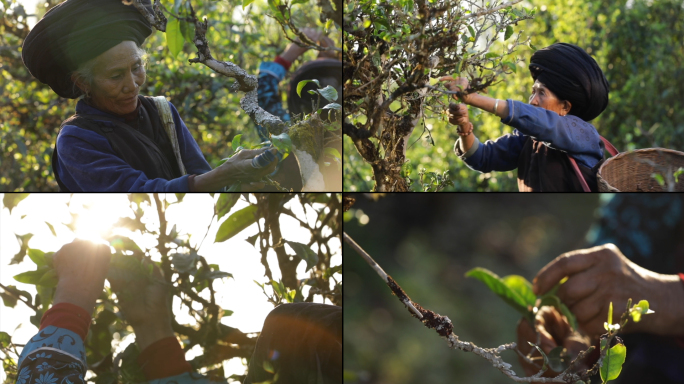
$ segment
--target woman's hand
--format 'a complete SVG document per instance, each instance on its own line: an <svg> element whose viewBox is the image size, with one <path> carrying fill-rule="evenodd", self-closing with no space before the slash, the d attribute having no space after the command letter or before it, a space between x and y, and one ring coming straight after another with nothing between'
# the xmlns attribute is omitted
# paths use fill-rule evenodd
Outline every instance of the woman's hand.
<svg viewBox="0 0 684 384"><path fill-rule="evenodd" d="M302 28L301 31L305 36L315 43L323 47L335 46L334 41L326 36L324 32L315 28L306 27L308 28ZM280 56L282 58L292 63L310 48L302 47L292 42ZM336 58L337 54L333 51L321 51L318 57L329 57ZM300 39L296 37L295 41L300 41Z"/></svg>
<svg viewBox="0 0 684 384"><path fill-rule="evenodd" d="M261 168L254 168L252 165L252 159L257 156L268 150L270 150L273 155L275 155L277 151L274 147L269 149L244 150L243 150L236 154L223 164L217 168L225 171L225 176L230 178L229 181L233 182L236 180L258 180L274 171L278 163L277 158L271 162L268 166Z"/></svg>
<svg viewBox="0 0 684 384"><path fill-rule="evenodd" d="M469 123L468 109L465 104L449 103L449 109L446 111L450 124L468 127L470 122Z"/></svg>
<svg viewBox="0 0 684 384"><path fill-rule="evenodd" d="M151 280L141 277L129 281L109 278L112 289L117 296L119 307L126 321L134 328L136 335L136 341L142 351L154 342L166 337L174 336L171 320L173 316L170 305L171 296L159 266L154 265Z"/></svg>
<svg viewBox="0 0 684 384"><path fill-rule="evenodd" d="M560 345L567 349L568 353L572 360L582 351L589 348L589 340L578 333L572 330L566 318L559 313L554 307L544 306L537 313L535 317L535 325L534 330L527 320L523 318L519 323L517 329L517 343L519 350L527 356L533 347L528 344L528 342L538 344L544 353L547 354L554 348ZM536 360L537 365L527 361L520 355L519 360L525 371L527 376L533 375L539 371L542 365L540 360ZM549 370L542 376L547 377L555 377L559 373ZM531 357L540 357L539 352L534 352ZM539 339L536 338L538 333Z"/></svg>
<svg viewBox="0 0 684 384"><path fill-rule="evenodd" d="M455 99L467 104L471 104L469 102L471 94L465 94L464 91L468 89L469 83L467 79L460 77L454 78L450 76L446 76L439 79L440 82L446 82L445 86L446 86L449 91L454 92L464 92L460 97L455 94L452 95Z"/></svg>
<svg viewBox="0 0 684 384"><path fill-rule="evenodd" d="M649 301L651 309L656 312L652 315L644 316L639 323L630 322L625 329L626 332L645 332L663 335L684 335L684 287L677 275L662 275L645 269L628 260L614 244L609 244L587 249L579 250L563 254L545 266L537 275L533 282L534 293L539 295L548 291L562 279L568 275L568 279L559 289L557 295L576 317L579 328L592 338L595 343L597 337L606 332L604 328L610 302L614 305L613 321L616 323L626 308L627 299L631 298L634 304L643 299Z"/></svg>
<svg viewBox="0 0 684 384"><path fill-rule="evenodd" d="M223 164L207 173L195 176L193 192L209 192L218 190L237 181L258 181L263 177L273 172L278 162L276 157L268 166L261 168L254 168L252 165L252 159L269 149L275 156L276 148L268 149L243 150L229 159Z"/></svg>
<svg viewBox="0 0 684 384"><path fill-rule="evenodd" d="M77 305L89 312L92 313L97 299L103 290L104 281L108 271L111 255L110 246L103 244L97 244L85 240L77 239L63 247L53 255L53 264L59 280L55 293L53 304L65 302Z"/></svg>

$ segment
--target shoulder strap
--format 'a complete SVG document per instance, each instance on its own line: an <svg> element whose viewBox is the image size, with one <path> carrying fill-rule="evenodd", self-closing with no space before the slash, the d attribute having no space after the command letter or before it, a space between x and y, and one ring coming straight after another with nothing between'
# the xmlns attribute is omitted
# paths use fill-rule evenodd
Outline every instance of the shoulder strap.
<svg viewBox="0 0 684 384"><path fill-rule="evenodd" d="M568 156L574 171L578 178L582 186L584 192L590 192L590 189L585 180L574 158L569 155ZM601 141L603 142L606 150L613 156L617 155L619 153L615 147L606 139L602 136L600 136Z"/></svg>
<svg viewBox="0 0 684 384"><path fill-rule="evenodd" d="M181 156L173 118L168 102L164 96L152 97L159 112L162 122L170 140L179 168L181 175L186 175L187 173L182 160Z"/></svg>
<svg viewBox="0 0 684 384"><path fill-rule="evenodd" d="M606 149L611 155L612 156L616 156L619 152L608 140L601 136L600 137L600 138L604 144L604 145Z"/></svg>
<svg viewBox="0 0 684 384"><path fill-rule="evenodd" d="M582 174L574 158L572 158L569 154L568 157L570 161L574 171L578 178L582 186L583 191L586 192L591 192L591 191Z"/></svg>

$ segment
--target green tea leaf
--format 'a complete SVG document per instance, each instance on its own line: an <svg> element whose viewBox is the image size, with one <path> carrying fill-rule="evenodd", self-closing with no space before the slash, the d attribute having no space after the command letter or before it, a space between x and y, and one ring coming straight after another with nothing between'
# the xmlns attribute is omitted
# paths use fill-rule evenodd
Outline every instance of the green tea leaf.
<svg viewBox="0 0 684 384"><path fill-rule="evenodd" d="M326 147L324 150L324 154L325 154L337 159L341 159L341 156L338 150L334 148L330 147Z"/></svg>
<svg viewBox="0 0 684 384"><path fill-rule="evenodd" d="M612 302L610 302L609 307L608 315L608 319L607 321L609 325L612 324L613 324L612 319L613 311L613 307Z"/></svg>
<svg viewBox="0 0 684 384"><path fill-rule="evenodd" d="M532 290L532 284L523 277L518 275L510 275L503 278L502 280L504 284L520 296L524 301L528 307L533 307L536 301L536 297Z"/></svg>
<svg viewBox="0 0 684 384"><path fill-rule="evenodd" d="M542 371L546 370L547 366L549 365L549 361L547 356L542 350L540 347L528 341L528 343L529 345L534 347L538 350L542 357L543 357L544 361L543 365L541 369Z"/></svg>
<svg viewBox="0 0 684 384"><path fill-rule="evenodd" d="M573 330L577 330L578 324L577 326L577 321L575 315L568 309L566 305L559 300L560 304L560 308L559 309L562 314L566 317L569 323Z"/></svg>
<svg viewBox="0 0 684 384"><path fill-rule="evenodd" d="M600 373L601 379L605 382L616 379L619 376L621 369L626 357L626 347L622 344L616 344L606 352L606 355L602 362Z"/></svg>
<svg viewBox="0 0 684 384"><path fill-rule="evenodd" d="M255 0L243 0L242 4L243 10Z"/></svg>
<svg viewBox="0 0 684 384"><path fill-rule="evenodd" d="M287 157L287 155L291 152L292 148L292 142L290 136L286 133L282 133L279 135L272 135L271 140L272 144L283 154L283 159Z"/></svg>
<svg viewBox="0 0 684 384"><path fill-rule="evenodd" d="M219 220L229 212L240 198L240 194L229 194L223 193L225 194L220 194L217 202L216 207L217 220Z"/></svg>
<svg viewBox="0 0 684 384"><path fill-rule="evenodd" d="M191 22L188 22L184 20L180 20L180 28L182 36L184 37L187 42L194 45L195 28L195 24Z"/></svg>
<svg viewBox="0 0 684 384"><path fill-rule="evenodd" d="M506 27L504 38L504 41L509 39L512 35L513 33L513 29L510 25Z"/></svg>
<svg viewBox="0 0 684 384"><path fill-rule="evenodd" d="M3 198L3 202L4 206L8 208L11 214L13 208L17 206L19 202L20 202L30 195L27 193L5 193L4 197Z"/></svg>
<svg viewBox="0 0 684 384"><path fill-rule="evenodd" d="M333 102L337 100L338 96L337 90L333 87L329 85L317 91L330 102Z"/></svg>
<svg viewBox="0 0 684 384"><path fill-rule="evenodd" d="M231 238L246 228L255 223L257 219L255 214L258 207L255 205L250 205L235 212L226 219L221 225L218 230L214 241L217 243L225 241Z"/></svg>
<svg viewBox="0 0 684 384"><path fill-rule="evenodd" d="M302 89L306 86L307 83L312 82L316 83L319 88L320 86L320 85L319 81L314 79L315 80L304 80L299 82L297 86L297 93L300 98Z"/></svg>
<svg viewBox="0 0 684 384"><path fill-rule="evenodd" d="M565 357L564 351L564 347L559 346L554 348L549 352L548 356L549 368L556 372L562 372L568 368L569 364Z"/></svg>
<svg viewBox="0 0 684 384"><path fill-rule="evenodd" d="M58 282L58 278L57 273L54 269L51 269L46 272L45 273L38 282L37 286L38 285L46 287L56 287Z"/></svg>
<svg viewBox="0 0 684 384"><path fill-rule="evenodd" d="M528 316L530 312L528 309L526 301L517 293L507 286L498 275L486 269L477 267L469 271L464 275L467 277L474 277L487 285L490 289L493 292L503 299L508 304L525 316Z"/></svg>
<svg viewBox="0 0 684 384"><path fill-rule="evenodd" d="M30 258L37 266L46 265L45 257L45 253L43 251L36 249L29 249L27 253Z"/></svg>
<svg viewBox="0 0 684 384"><path fill-rule="evenodd" d="M171 54L174 58L177 57L178 53L182 50L184 42L184 38L180 28L180 24L179 20L175 18L171 18L167 23L166 30L166 42Z"/></svg>
<svg viewBox="0 0 684 384"><path fill-rule="evenodd" d="M476 35L475 31L472 26L468 25L467 27L472 37L475 37Z"/></svg>
<svg viewBox="0 0 684 384"><path fill-rule="evenodd" d="M238 134L237 136L236 134L232 141L232 150L235 151L240 145L242 134Z"/></svg>
<svg viewBox="0 0 684 384"><path fill-rule="evenodd" d="M317 254L312 249L305 244L300 243L291 241L285 241L295 252L297 256L306 261L307 265L305 272L307 272L317 264L319 260Z"/></svg>
<svg viewBox="0 0 684 384"><path fill-rule="evenodd" d="M5 332L0 332L0 347L4 349L9 347L7 346L9 346L11 342L11 338L9 334Z"/></svg>
<svg viewBox="0 0 684 384"><path fill-rule="evenodd" d="M47 222L45 222L47 226L48 226L51 231L53 235L53 236L57 236L56 233L56 232L53 225L46 221Z"/></svg>
<svg viewBox="0 0 684 384"><path fill-rule="evenodd" d="M45 273L49 268L46 266L42 266L37 269L38 270L25 272L14 276L14 279L19 282L27 284L32 284L37 285L40 280Z"/></svg>

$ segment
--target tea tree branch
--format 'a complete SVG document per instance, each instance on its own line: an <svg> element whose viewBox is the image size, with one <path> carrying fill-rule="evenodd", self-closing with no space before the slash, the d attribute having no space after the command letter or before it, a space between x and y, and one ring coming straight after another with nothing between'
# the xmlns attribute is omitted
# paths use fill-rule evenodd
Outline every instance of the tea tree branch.
<svg viewBox="0 0 684 384"><path fill-rule="evenodd" d="M517 343L512 343L501 345L495 348L481 348L471 342L459 340L458 336L453 333L453 324L449 318L424 308L419 304L411 300L401 287L378 265L368 253L364 250L348 235L344 233L344 239L378 274L385 281L392 291L409 309L409 313L420 320L427 327L436 331L440 336L445 338L451 348L473 353L489 361L494 367L516 382L525 383L573 383L580 380L586 379L586 374L579 374L571 370L576 366L576 362L587 356L588 352L581 353L568 369L553 378L539 377L544 373L545 369L530 377L520 377L512 370L512 366L501 358L500 354L507 350L517 350Z"/></svg>
<svg viewBox="0 0 684 384"><path fill-rule="evenodd" d="M397 295L401 300L419 319L423 318L421 312L417 310L410 299L398 285L394 281L372 258L368 253L364 250L350 237L344 232L344 239L357 253L363 257L365 261L369 264ZM401 294L397 294L398 291Z"/></svg>

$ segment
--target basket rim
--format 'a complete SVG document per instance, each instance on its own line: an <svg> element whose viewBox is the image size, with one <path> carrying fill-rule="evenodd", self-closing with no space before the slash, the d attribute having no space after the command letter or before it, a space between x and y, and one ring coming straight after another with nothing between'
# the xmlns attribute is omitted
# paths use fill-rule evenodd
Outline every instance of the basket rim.
<svg viewBox="0 0 684 384"><path fill-rule="evenodd" d="M670 154L677 155L684 157L684 152L674 150L666 148L656 147L652 148L637 149L629 151L621 152L616 155L609 158L604 161L599 168L597 172L597 177L601 177L601 172L605 166L613 160L620 159L630 154L635 153L653 152L654 151L670 153Z"/></svg>

